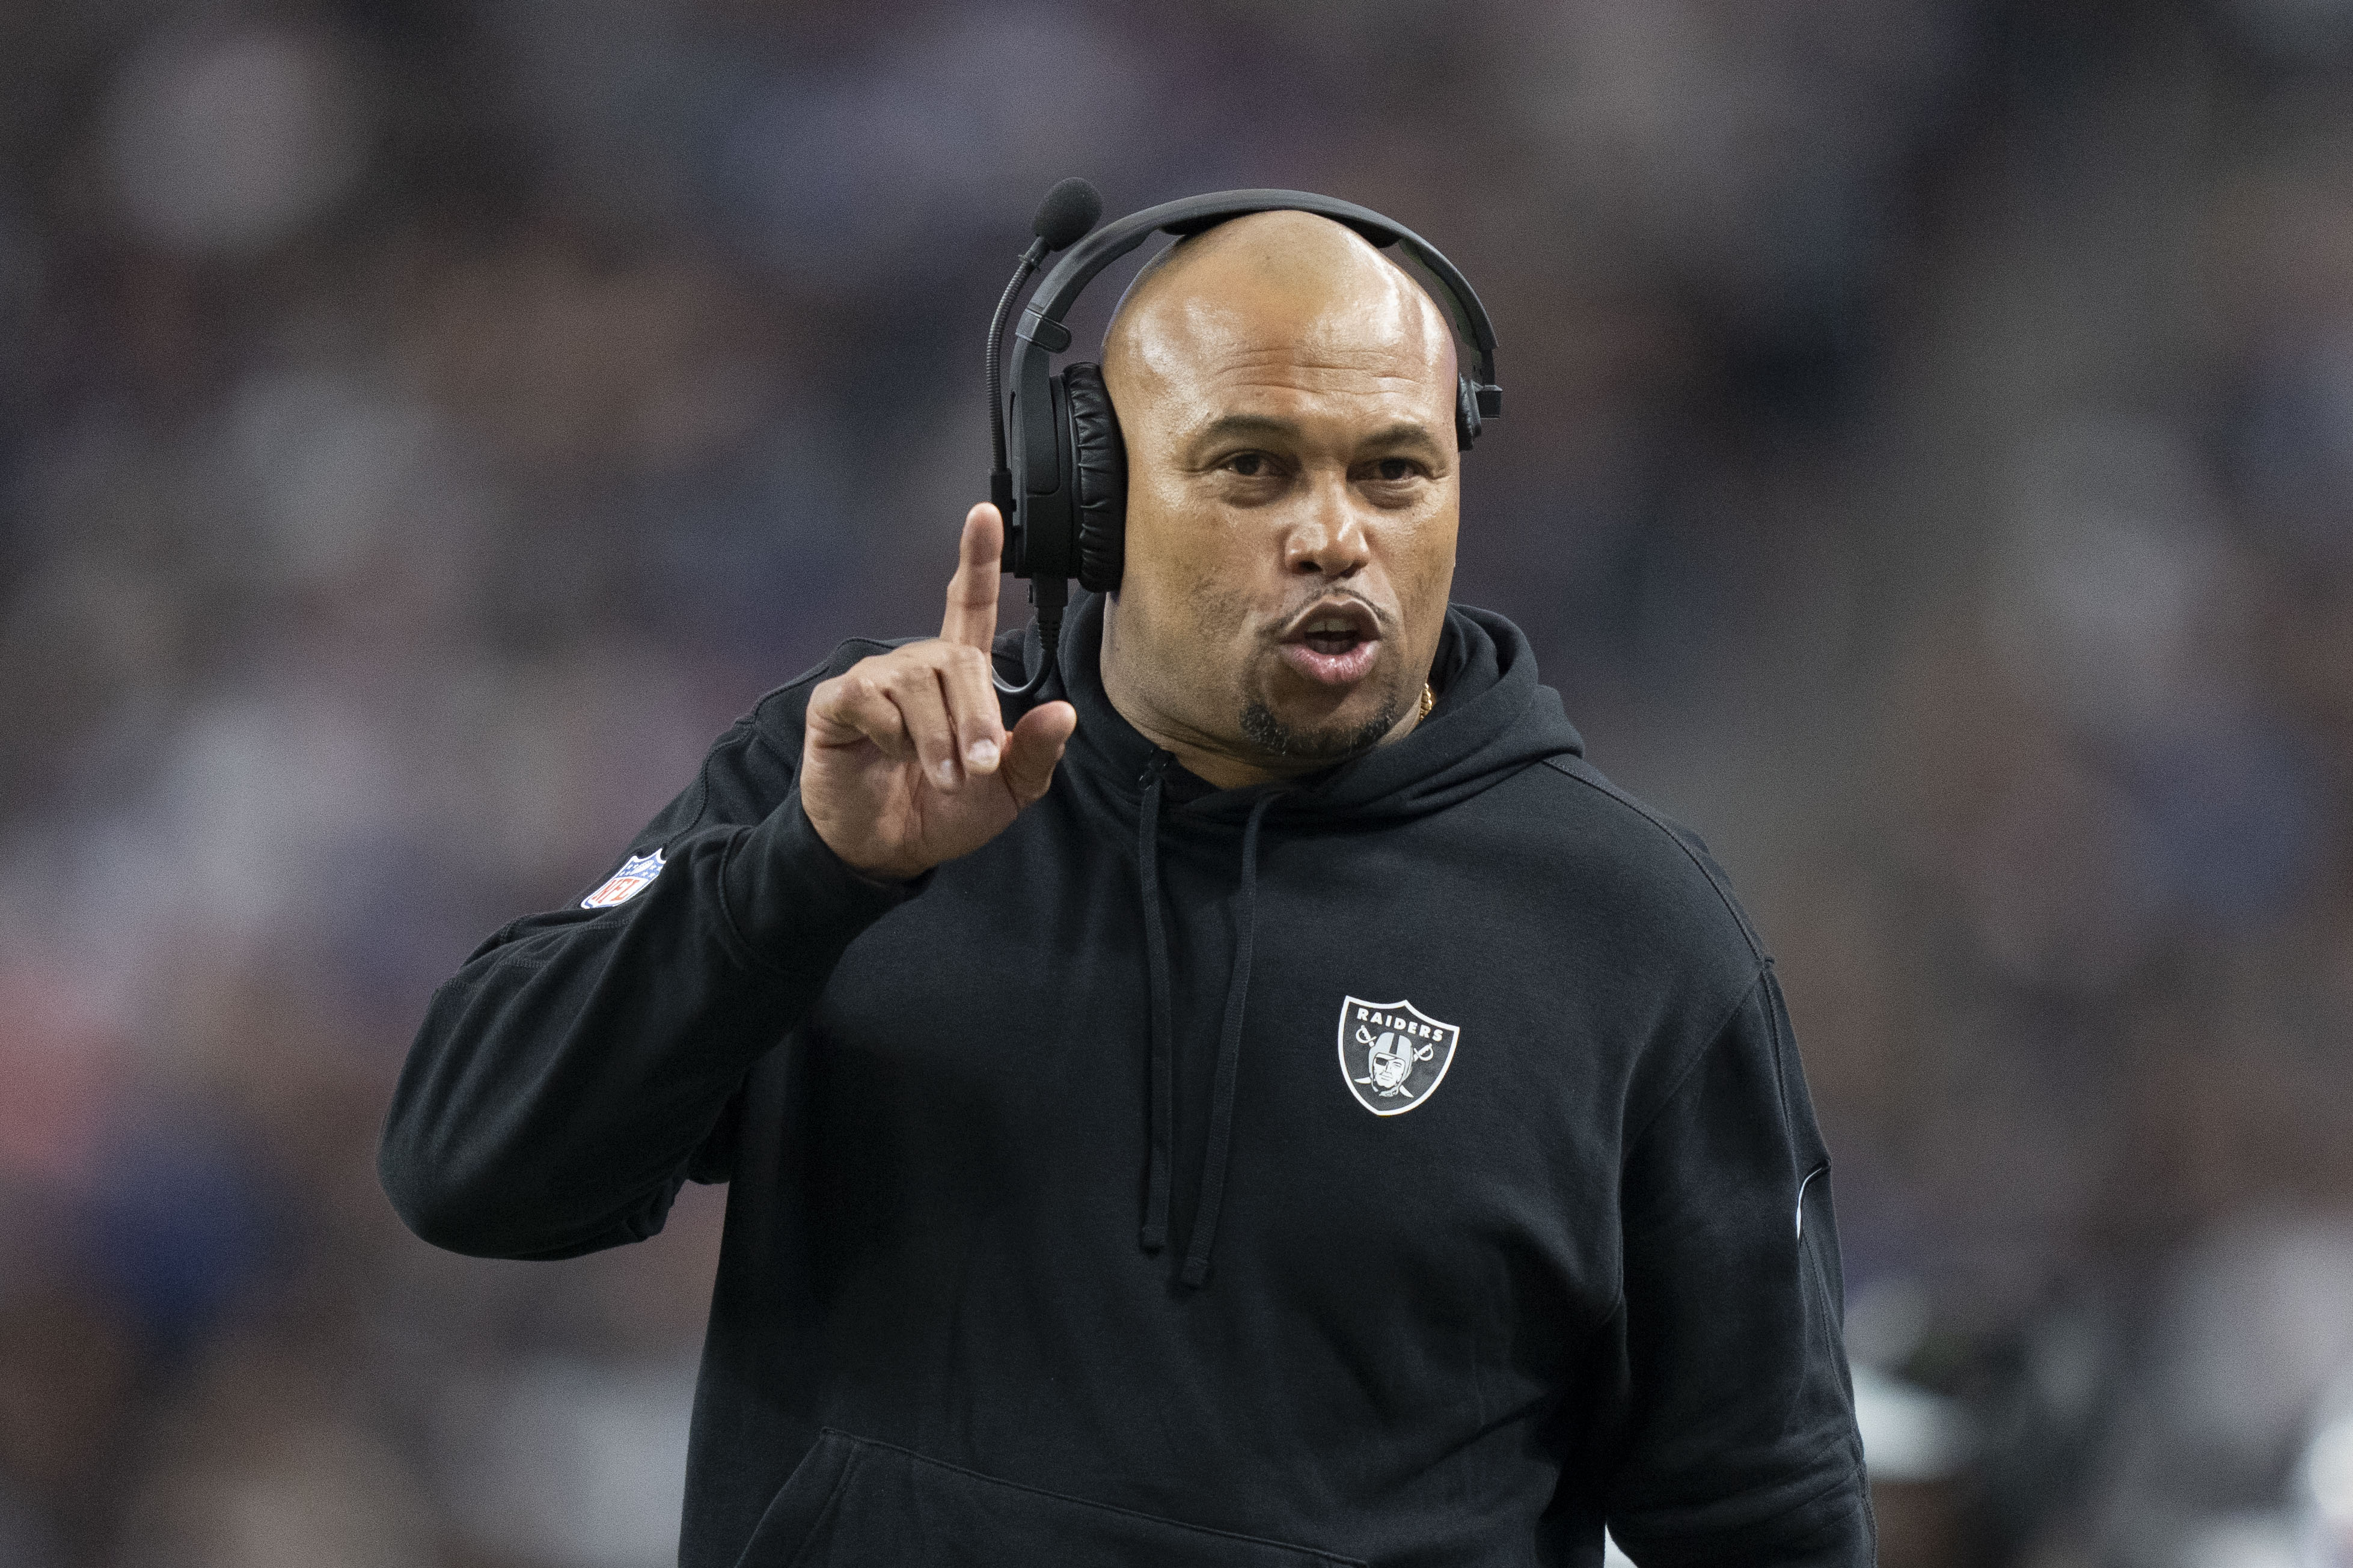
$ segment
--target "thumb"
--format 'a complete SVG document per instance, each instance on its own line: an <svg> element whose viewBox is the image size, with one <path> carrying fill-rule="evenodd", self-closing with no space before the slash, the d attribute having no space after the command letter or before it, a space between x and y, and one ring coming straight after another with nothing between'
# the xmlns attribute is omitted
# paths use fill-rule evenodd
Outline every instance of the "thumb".
<svg viewBox="0 0 2353 1568"><path fill-rule="evenodd" d="M1018 807L1027 807L1047 793L1055 768L1078 724L1075 710L1067 700L1042 704L1023 716L1008 734L999 773Z"/></svg>

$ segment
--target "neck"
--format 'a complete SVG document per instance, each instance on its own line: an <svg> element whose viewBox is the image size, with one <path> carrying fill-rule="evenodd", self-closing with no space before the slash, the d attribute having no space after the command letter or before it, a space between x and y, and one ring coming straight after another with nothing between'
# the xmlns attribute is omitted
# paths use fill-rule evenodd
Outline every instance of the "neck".
<svg viewBox="0 0 2353 1568"><path fill-rule="evenodd" d="M1198 739L1155 724L1151 715L1134 711L1113 692L1113 705L1141 734L1175 756L1181 766L1219 790L1239 789L1312 771L1322 763L1280 769L1215 742Z"/></svg>
<svg viewBox="0 0 2353 1568"><path fill-rule="evenodd" d="M1239 733L1229 736L1209 733L1160 710L1129 677L1129 668L1114 632L1113 604L1105 602L1099 664L1103 689L1114 710L1143 736L1173 755L1187 770L1219 790L1238 789L1321 771L1345 759L1331 757L1305 760L1263 752ZM1410 733L1421 719L1419 705L1411 704L1403 717L1374 743L1388 745Z"/></svg>

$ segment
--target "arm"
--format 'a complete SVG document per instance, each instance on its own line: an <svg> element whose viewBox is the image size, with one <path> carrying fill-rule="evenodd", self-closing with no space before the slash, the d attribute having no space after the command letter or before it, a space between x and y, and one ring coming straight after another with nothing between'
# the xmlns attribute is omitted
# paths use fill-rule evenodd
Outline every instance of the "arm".
<svg viewBox="0 0 2353 1568"><path fill-rule="evenodd" d="M1779 991L1768 965L1630 1150L1625 1176L1623 1337L1626 1417L1608 1502L1610 1531L1642 1568L1734 1563L1810 1568L1867 1568L1873 1560L1873 1531L1842 1341L1842 1288L1828 1169Z"/></svg>
<svg viewBox="0 0 2353 1568"><path fill-rule="evenodd" d="M436 994L396 1087L379 1152L379 1173L397 1212L422 1238L456 1251L509 1258L565 1257L651 1236L747 1070L814 1005L839 956L859 933L915 891L930 868L986 844L1045 792L1076 717L1065 702L1032 709L1008 732L989 682L987 650L994 627L1000 531L992 508L969 517L942 637L868 657L818 682L814 675L774 693L713 748L698 781L640 834L632 854L662 854L660 871L630 899L605 909L575 907L524 919L492 938Z"/></svg>
<svg viewBox="0 0 2353 1568"><path fill-rule="evenodd" d="M662 869L636 897L610 909L569 908L521 920L485 943L435 994L396 1087L378 1159L385 1188L409 1227L435 1245L487 1257L560 1257L641 1238L657 1232L694 1153L747 1068L799 1020L849 940L913 891L868 881L840 861L809 826L786 765L746 720L714 747L697 783L646 827L631 853L662 852Z"/></svg>

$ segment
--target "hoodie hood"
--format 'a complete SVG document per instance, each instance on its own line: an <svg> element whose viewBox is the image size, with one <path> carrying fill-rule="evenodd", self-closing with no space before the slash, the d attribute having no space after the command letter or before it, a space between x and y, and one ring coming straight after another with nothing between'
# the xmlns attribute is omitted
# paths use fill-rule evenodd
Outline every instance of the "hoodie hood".
<svg viewBox="0 0 2353 1568"><path fill-rule="evenodd" d="M1172 811L1206 824L1240 823L1234 907L1236 939L1220 1018L1198 1202L1179 1278L1190 1289L1206 1285L1226 1184L1256 928L1258 866L1261 830L1271 816L1282 827L1401 821L1442 812L1547 756L1582 754L1582 742L1553 690L1537 683L1534 656L1517 627L1492 613L1451 606L1430 678L1438 700L1429 717L1404 737L1314 774L1222 791L1180 768L1173 755L1139 732L1112 706L1101 679L1102 597L1087 594L1073 605L1063 630L1058 662L1080 723L1062 766L1088 770L1114 793L1135 792L1138 891L1145 940L1150 1042L1146 1180L1139 1245L1154 1255L1169 1244L1174 1173L1175 1075L1174 980L1160 866L1162 815ZM1021 647L1008 638L1000 654Z"/></svg>

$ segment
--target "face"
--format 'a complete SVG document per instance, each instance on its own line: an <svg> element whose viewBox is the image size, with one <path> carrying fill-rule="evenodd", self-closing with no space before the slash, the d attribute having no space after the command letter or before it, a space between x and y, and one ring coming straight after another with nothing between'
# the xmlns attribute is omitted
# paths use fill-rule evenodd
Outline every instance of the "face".
<svg viewBox="0 0 2353 1568"><path fill-rule="evenodd" d="M1453 342L1435 305L1409 279L1338 226L1300 214L1269 214L1234 222L1194 242L1205 251L1153 277L1124 312L1105 353L1105 375L1127 445L1130 481L1124 584L1107 610L1103 665L1106 689L1125 717L1217 784L1230 784L1325 766L1409 727L1444 620L1458 527Z"/></svg>

